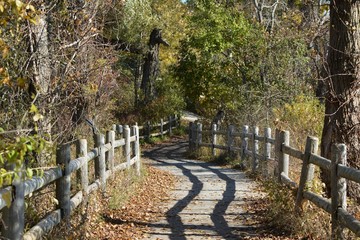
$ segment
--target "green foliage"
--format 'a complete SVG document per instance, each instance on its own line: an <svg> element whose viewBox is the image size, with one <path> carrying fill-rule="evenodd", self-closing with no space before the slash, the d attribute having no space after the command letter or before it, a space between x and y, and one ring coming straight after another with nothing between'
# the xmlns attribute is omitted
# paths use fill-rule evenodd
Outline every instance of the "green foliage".
<svg viewBox="0 0 360 240"><path fill-rule="evenodd" d="M31 178L34 174L34 170L36 173L36 175L42 175L42 169L35 169L29 168L31 162L34 161L36 154L40 154L45 148L47 144L45 140L37 135L32 136L20 136L13 139L4 139L0 138L0 187L4 185L10 185L13 179L17 177L17 171L23 171L21 167L25 164L27 166L24 173L27 177Z"/></svg>
<svg viewBox="0 0 360 240"><path fill-rule="evenodd" d="M179 113L184 107L184 102L182 96L181 89L178 83L174 81L174 79L170 77L165 77L158 80L156 85L157 91L157 98L152 101L146 106L141 108L142 118L143 121L159 121L159 119L164 118L171 115Z"/></svg>
<svg viewBox="0 0 360 240"><path fill-rule="evenodd" d="M180 53L180 62L176 69L176 73L184 89L188 107L198 111L207 116L213 115L216 110L220 107L230 110L236 110L242 106L249 95L245 93L257 88L259 80L255 73L259 71L259 61L260 57L264 52L264 40L262 30L255 25L250 23L243 15L234 9L230 8L226 8L219 4L212 2L207 2L203 4L198 3L196 9L189 19L190 24L188 37L182 43Z"/></svg>

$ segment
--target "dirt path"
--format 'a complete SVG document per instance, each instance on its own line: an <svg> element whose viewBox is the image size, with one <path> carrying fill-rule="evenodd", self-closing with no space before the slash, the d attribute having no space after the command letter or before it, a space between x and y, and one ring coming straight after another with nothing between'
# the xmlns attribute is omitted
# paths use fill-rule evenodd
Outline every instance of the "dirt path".
<svg viewBox="0 0 360 240"><path fill-rule="evenodd" d="M145 152L145 158L148 158L149 164L154 166L162 170L168 171L175 175L179 179L173 191L170 196L170 200L162 207L166 209L166 215L157 222L149 225L150 229L147 233L144 239L169 239L174 240L197 239L245 239L256 236L261 227L258 224L251 222L252 214L246 210L245 205L249 204L250 198L262 195L257 190L257 186L255 182L246 177L244 173L237 170L220 167L213 164L187 159L184 156L187 149L187 143L183 141L162 146Z"/></svg>

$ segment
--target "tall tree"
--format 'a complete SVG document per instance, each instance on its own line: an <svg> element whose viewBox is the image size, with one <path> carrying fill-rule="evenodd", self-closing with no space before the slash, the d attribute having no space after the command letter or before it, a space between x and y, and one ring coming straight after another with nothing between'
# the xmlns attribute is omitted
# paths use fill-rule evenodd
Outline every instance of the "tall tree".
<svg viewBox="0 0 360 240"><path fill-rule="evenodd" d="M335 143L345 143L347 147L347 151L348 165L360 170L360 71L360 2L352 0L332 0L330 6L330 42L328 60L328 81L329 89L326 100L326 114L324 122L324 127L322 135L322 143L321 147L322 155L326 157L330 157L331 145ZM349 182L349 188L348 192L349 196L360 202L360 188L356 187L354 183ZM322 176L326 183L329 183L329 174L325 171ZM328 194L330 190L329 184L327 184Z"/></svg>

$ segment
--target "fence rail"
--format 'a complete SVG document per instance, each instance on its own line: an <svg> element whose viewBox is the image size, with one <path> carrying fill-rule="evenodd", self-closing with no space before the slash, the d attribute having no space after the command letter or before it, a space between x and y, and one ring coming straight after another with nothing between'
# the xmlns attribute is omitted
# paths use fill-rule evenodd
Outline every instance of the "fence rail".
<svg viewBox="0 0 360 240"><path fill-rule="evenodd" d="M147 139L151 137L162 137L167 134L172 135L172 130L177 127L180 123L179 122L180 118L177 115L173 116L169 116L166 122L162 118L159 123L152 123L149 121L143 126L139 126L139 130L141 131L141 135L140 138L144 138Z"/></svg>
<svg viewBox="0 0 360 240"><path fill-rule="evenodd" d="M268 177L268 161L275 161L277 163L274 173L279 182L297 190L295 206L299 213L302 211L303 201L308 200L320 208L331 214L331 239L343 239L343 228L348 228L358 236L360 236L360 222L346 210L346 180L350 180L355 182L360 183L360 170L352 168L346 166L346 146L343 144L337 144L333 145L331 151L332 155L330 160L317 155L318 149L318 139L314 137L307 137L306 143L304 152L290 146L290 137L288 131L284 131L276 130L274 139L271 136L271 128L264 128L264 136L260 136L258 127L253 127L251 133L248 126L244 126L241 131L237 132L233 126L229 126L227 131L217 131L217 126L213 124L210 131L202 131L203 127L201 123L190 123L189 130L189 151L195 151L201 147L210 147L212 151L213 156L217 155L216 149L225 150L229 152L236 152L240 153L242 164L246 163L245 159L251 158L251 167L253 172L259 172ZM316 165L331 173L331 198L325 198L315 193L310 191L314 175L314 166ZM299 183L296 182L289 177L289 156L301 160L302 164L301 173ZM219 145L217 141L219 135L224 135L226 139L226 145ZM208 138L211 142L203 143L204 134L208 134ZM236 138L240 138L241 143L237 146L234 145ZM259 144L262 144L262 152L260 149Z"/></svg>
<svg viewBox="0 0 360 240"><path fill-rule="evenodd" d="M165 123L163 120L158 124L153 125L147 124L146 127L136 125L130 128L128 125L114 125L112 130L106 132L106 135L100 134L94 135L95 147L88 151L87 140L83 139L76 141L76 159L71 159L71 144L66 144L61 146L57 149L56 160L57 166L44 172L43 176L36 176L29 179L25 179L21 176L21 172L18 172L20 178L13 181L13 185L0 189L0 208L2 215L2 221L3 225L1 238L10 239L23 239L27 240L40 239L54 227L62 221L67 221L76 208L83 202L87 202L88 195L93 192L99 189L105 193L106 187L107 179L116 172L129 168L135 164L136 173L140 175L140 139L155 136L162 136L166 134L171 134L173 129L179 125L179 118L172 116ZM37 224L24 233L25 217L25 198L51 184L55 184L56 199L58 200L57 209L51 212ZM71 174L77 173L78 182L82 189L72 195L71 190L74 185L71 181ZM124 153L125 161L116 165L114 160L116 148ZM94 161L95 179L90 184L88 173L88 166L91 161ZM155 133L156 127L160 127L159 132ZM140 129L147 130L140 135ZM121 137L115 140L116 135Z"/></svg>

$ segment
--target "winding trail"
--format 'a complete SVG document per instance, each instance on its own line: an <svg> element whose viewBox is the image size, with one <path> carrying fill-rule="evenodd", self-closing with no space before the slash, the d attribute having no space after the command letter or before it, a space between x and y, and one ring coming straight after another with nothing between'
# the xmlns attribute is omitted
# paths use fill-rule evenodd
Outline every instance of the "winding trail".
<svg viewBox="0 0 360 240"><path fill-rule="evenodd" d="M199 239L244 239L255 236L262 227L251 222L251 213L247 212L244 206L246 202L251 201L250 198L262 195L257 190L256 182L246 177L245 173L237 170L222 167L209 163L194 160L186 159L185 154L188 146L186 141L173 142L148 151L144 151L144 156L147 160L149 164L157 168L170 172L176 176L179 180L170 196L170 200L163 204L167 214L159 221L149 225L150 230L146 235L144 239L168 239L172 240Z"/></svg>

